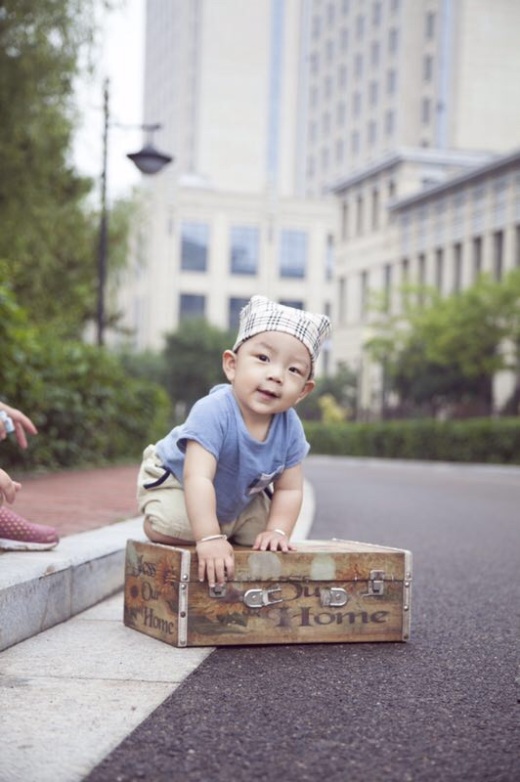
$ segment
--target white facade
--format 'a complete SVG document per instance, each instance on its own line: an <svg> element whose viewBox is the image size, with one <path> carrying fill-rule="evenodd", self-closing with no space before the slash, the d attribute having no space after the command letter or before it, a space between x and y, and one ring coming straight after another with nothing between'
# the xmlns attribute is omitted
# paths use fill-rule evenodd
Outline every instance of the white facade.
<svg viewBox="0 0 520 782"><path fill-rule="evenodd" d="M360 408L378 410L382 405L381 370L369 361L363 346L373 334L370 296L377 292L385 294L394 312L399 309L399 289L405 282L436 287L441 294L448 295L473 284L480 273L489 273L496 279L501 279L507 271L520 266L520 152L495 158L486 163L467 167L472 158L453 153L442 158L427 150L403 150L382 164L346 181L337 191L343 207L342 237L336 256L337 295L334 352L336 360L343 360L358 371L360 386ZM433 166L457 166L459 171L440 184L421 189L420 184L425 172ZM495 389L495 403L500 408L511 391L512 377L502 376ZM374 201L376 188L382 195ZM406 188L415 179L415 187ZM377 202L379 214L373 212Z"/></svg>
<svg viewBox="0 0 520 782"><path fill-rule="evenodd" d="M332 2L304 0L309 29L308 56L305 65L308 96L301 119L305 129L305 193L316 196L331 184L402 146L504 152L517 147L520 110L517 87L520 82L520 48L517 42L517 31L520 27L520 4L515 0L339 0Z"/></svg>
<svg viewBox="0 0 520 782"><path fill-rule="evenodd" d="M175 179L187 173L203 178L210 187L233 192L258 193L275 184L280 195L293 195L296 166L294 139L297 133L298 65L300 54L300 22L301 0L252 0L148 0L145 65L145 122L162 122L163 128L157 136L158 146L171 150L175 156L175 166L165 176Z"/></svg>
<svg viewBox="0 0 520 782"><path fill-rule="evenodd" d="M233 193L219 193L195 186L185 185L177 190L175 200L169 200L154 187L144 201L141 227L134 233L133 261L119 281L119 307L125 313L120 325L132 335L128 344L138 350L148 349L161 350L164 346L164 336L176 330L179 323L188 318L203 317L222 329L237 330L239 311L253 294L262 294L282 303L330 315L333 296L333 259L336 209L334 200L274 199L270 196ZM332 368L331 345L326 345L316 371L326 373Z"/></svg>

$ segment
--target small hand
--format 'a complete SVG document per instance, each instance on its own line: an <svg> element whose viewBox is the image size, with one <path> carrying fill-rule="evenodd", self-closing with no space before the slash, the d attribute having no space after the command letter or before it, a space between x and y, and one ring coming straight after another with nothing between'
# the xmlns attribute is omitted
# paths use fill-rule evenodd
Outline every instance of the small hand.
<svg viewBox="0 0 520 782"><path fill-rule="evenodd" d="M21 484L12 480L8 474L3 470L0 469L0 505L2 504L4 499L11 504L15 499L17 492L21 489Z"/></svg>
<svg viewBox="0 0 520 782"><path fill-rule="evenodd" d="M19 410L2 403L1 407L11 419L15 428L15 436L20 447L23 449L27 448L28 444L26 434L36 435L38 431L31 419ZM5 428L0 425L0 439L5 439L6 435Z"/></svg>
<svg viewBox="0 0 520 782"><path fill-rule="evenodd" d="M232 580L234 576L234 559L233 548L227 540L221 539L196 543L196 547L198 558L199 566L198 570L199 580L203 581L206 575L209 587L213 587L217 584L222 585L226 582L226 575L229 580Z"/></svg>
<svg viewBox="0 0 520 782"><path fill-rule="evenodd" d="M279 531L266 529L257 536L252 550L259 550L264 551L268 550L275 551L280 550L283 552L287 552L296 548L289 540L287 535L283 535Z"/></svg>

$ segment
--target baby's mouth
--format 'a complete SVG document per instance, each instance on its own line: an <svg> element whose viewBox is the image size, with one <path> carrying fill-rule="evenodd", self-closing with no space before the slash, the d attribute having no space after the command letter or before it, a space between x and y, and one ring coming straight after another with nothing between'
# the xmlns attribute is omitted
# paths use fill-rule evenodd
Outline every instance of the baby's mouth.
<svg viewBox="0 0 520 782"><path fill-rule="evenodd" d="M258 389L258 391L261 395L271 399L278 399L277 395L273 392L269 390L263 389Z"/></svg>

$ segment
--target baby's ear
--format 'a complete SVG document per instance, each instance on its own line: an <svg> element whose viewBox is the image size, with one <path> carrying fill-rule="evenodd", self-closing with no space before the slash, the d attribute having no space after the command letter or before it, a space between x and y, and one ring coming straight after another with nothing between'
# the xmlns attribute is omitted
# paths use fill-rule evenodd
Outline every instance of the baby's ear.
<svg viewBox="0 0 520 782"><path fill-rule="evenodd" d="M236 353L229 349L224 351L222 358L222 367L225 375L230 383L234 379L236 366L236 360L237 358Z"/></svg>
<svg viewBox="0 0 520 782"><path fill-rule="evenodd" d="M296 405L305 398L314 389L316 384L313 379L309 379L306 383L296 402Z"/></svg>

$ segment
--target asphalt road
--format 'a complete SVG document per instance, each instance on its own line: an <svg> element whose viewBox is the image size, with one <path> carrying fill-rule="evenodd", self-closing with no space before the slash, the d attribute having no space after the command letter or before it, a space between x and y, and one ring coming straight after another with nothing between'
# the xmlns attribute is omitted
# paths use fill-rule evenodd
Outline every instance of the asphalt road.
<svg viewBox="0 0 520 782"><path fill-rule="evenodd" d="M305 470L316 491L317 515L311 538L339 537L410 549L414 556L412 639L408 644L356 644L219 648L144 723L89 775L88 782L129 782L133 780L203 782L303 782L321 780L328 782L518 782L520 778L520 470L310 457Z"/></svg>

